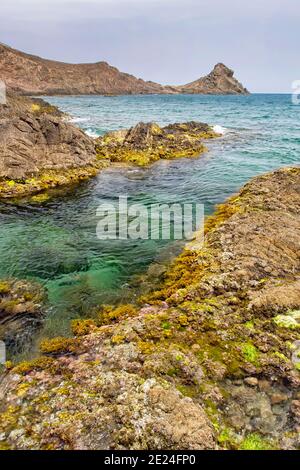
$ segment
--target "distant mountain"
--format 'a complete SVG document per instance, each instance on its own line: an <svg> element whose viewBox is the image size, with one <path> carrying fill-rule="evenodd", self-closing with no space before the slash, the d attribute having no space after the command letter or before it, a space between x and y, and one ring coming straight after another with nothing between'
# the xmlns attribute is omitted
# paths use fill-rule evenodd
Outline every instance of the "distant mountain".
<svg viewBox="0 0 300 470"><path fill-rule="evenodd" d="M116 68L111 66L105 62L99 62L92 64L70 64L44 59L37 56L27 54L0 43L0 79L4 81L9 89L21 94L30 95L67 95L98 94L109 95L132 94L176 94L180 93L227 94L245 94L249 92L233 77L233 72L223 64L218 64L209 75L189 84L181 86L165 86L149 81L144 81L126 73L121 72Z"/></svg>

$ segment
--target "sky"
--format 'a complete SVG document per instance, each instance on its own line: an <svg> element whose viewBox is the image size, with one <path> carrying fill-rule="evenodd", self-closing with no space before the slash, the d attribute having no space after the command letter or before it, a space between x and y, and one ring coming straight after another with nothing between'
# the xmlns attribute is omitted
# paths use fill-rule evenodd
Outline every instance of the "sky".
<svg viewBox="0 0 300 470"><path fill-rule="evenodd" d="M110 0L0 0L0 41L20 50L47 58L75 63L104 61L138 77L164 84L185 84L207 74L217 62L222 62L234 70L237 78L252 92L291 92L292 82L300 79L300 56L299 52L300 28L300 15L299 0Z"/></svg>

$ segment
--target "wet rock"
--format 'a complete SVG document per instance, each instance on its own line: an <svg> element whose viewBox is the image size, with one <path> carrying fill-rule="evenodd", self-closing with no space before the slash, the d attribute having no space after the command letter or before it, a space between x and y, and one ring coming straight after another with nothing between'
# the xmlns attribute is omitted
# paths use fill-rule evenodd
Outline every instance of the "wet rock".
<svg viewBox="0 0 300 470"><path fill-rule="evenodd" d="M300 310L298 287L300 279L300 168L285 168L275 172L255 178L225 204L220 206L214 216L206 220L205 243L200 247L188 246L164 275L164 280L160 288L140 299L141 307L110 310L108 318L101 315L76 326L77 338L49 340L44 356L29 363L22 363L6 374L0 385L3 412L0 416L0 428L5 446L23 449L51 448L56 449L187 449L222 448L297 449L299 445L299 399L300 378L298 364L294 357L300 337L299 328L289 328L273 320L277 316ZM224 237L224 233L232 233L232 238ZM266 276L266 266L272 267ZM30 405L34 400L34 414ZM31 430L38 429L37 436ZM38 379L43 372L41 384Z"/></svg>
<svg viewBox="0 0 300 470"><path fill-rule="evenodd" d="M56 185L76 182L76 169L83 179L84 171L87 175L97 168L96 154L94 141L81 130L65 120L59 111L42 100L31 99L8 93L7 105L0 105L0 197L14 197L28 193L33 193ZM70 174L67 180L68 170Z"/></svg>
<svg viewBox="0 0 300 470"><path fill-rule="evenodd" d="M161 128L157 123L144 123L140 122L126 132L111 132L97 139L97 154L102 158L106 158L115 162L131 162L142 166L164 158L169 159L179 157L199 155L205 151L203 140L217 137L217 135L209 125L196 122L191 122L179 124L173 124Z"/></svg>
<svg viewBox="0 0 300 470"><path fill-rule="evenodd" d="M29 350L31 346L33 337L36 332L42 325L44 314L43 303L45 300L45 292L39 284L27 281L11 280L0 280L0 340L4 341L6 348L6 353L15 354Z"/></svg>

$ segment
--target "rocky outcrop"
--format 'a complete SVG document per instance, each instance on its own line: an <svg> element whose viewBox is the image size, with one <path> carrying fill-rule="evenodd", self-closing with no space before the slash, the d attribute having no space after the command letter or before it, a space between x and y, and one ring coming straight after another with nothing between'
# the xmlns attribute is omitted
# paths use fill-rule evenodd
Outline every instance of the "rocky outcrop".
<svg viewBox="0 0 300 470"><path fill-rule="evenodd" d="M248 90L234 77L234 71L230 69L221 62L214 67L213 71L206 76L201 78L186 85L175 87L176 91L181 93L200 94L240 94L242 95L249 94Z"/></svg>
<svg viewBox="0 0 300 470"><path fill-rule="evenodd" d="M75 167L85 166L92 163L95 159L95 152L93 142L79 129L63 120L57 115L50 113L39 104L28 101L29 109L20 112L10 111L10 105L7 113L5 106L0 106L0 178L20 179L32 176L40 172L55 169L60 170Z"/></svg>
<svg viewBox="0 0 300 470"><path fill-rule="evenodd" d="M145 165L163 158L169 159L179 157L197 156L206 150L203 140L219 136L206 124L194 122L168 125L162 128L154 123L140 123L131 129L108 133L95 140L86 135L83 131L69 123L59 110L40 99L33 99L9 93L6 105L0 105L0 198L16 198L36 194L35 198L37 202L44 200L44 191L55 187L74 183L96 175L99 171L111 162L121 162Z"/></svg>
<svg viewBox="0 0 300 470"><path fill-rule="evenodd" d="M171 124L165 127L161 127L155 123L143 123L141 122L128 130L123 130L109 133L97 139L96 144L97 153L100 158L106 158L113 162L128 162L143 166L161 159L169 159L181 157L197 156L207 150L202 140L213 138L218 136L210 126L206 124L195 122L181 123Z"/></svg>
<svg viewBox="0 0 300 470"><path fill-rule="evenodd" d="M57 338L41 342L42 357L30 363L8 364L0 386L2 412L0 420L2 448L21 449L206 449L224 448L235 449L299 449L300 384L299 359L300 348L299 297L300 262L300 168L286 168L254 179L207 220L205 242L200 246L190 244L165 275L161 288L140 300L140 306L125 305L118 308L101 308L93 319L72 322L74 338Z"/></svg>
<svg viewBox="0 0 300 470"><path fill-rule="evenodd" d="M78 128L69 123L58 109L39 99L32 99L9 93L6 105L0 105L0 198L16 198L36 194L35 198L36 202L43 201L47 194L42 194L45 190L74 183L96 175L99 171L111 162L121 162L145 165L163 158L197 156L206 150L203 140L219 136L206 124L194 122L168 125L162 128L154 123L140 123L131 129L108 133L95 141Z"/></svg>
<svg viewBox="0 0 300 470"><path fill-rule="evenodd" d="M174 86L163 86L159 84L137 78L131 75L124 73L104 62L100 62L92 64L70 64L48 60L21 52L0 43L0 79L4 81L9 89L21 94L34 95L64 95L69 94L76 95L87 94L113 95L124 94L144 94L207 93L244 94L249 92L233 77L233 72L222 64L218 64L208 76L190 84L178 87Z"/></svg>
<svg viewBox="0 0 300 470"><path fill-rule="evenodd" d="M94 141L82 131L65 120L58 109L41 100L22 97L9 93L6 105L0 105L0 197L20 196L41 191L59 185L77 181L96 174L101 165L97 160Z"/></svg>
<svg viewBox="0 0 300 470"><path fill-rule="evenodd" d="M16 280L0 280L0 340L5 342L6 348L6 352L12 354L17 354L29 350L32 344L33 334L41 327L44 315L42 305L45 299L45 294L41 286L32 282Z"/></svg>

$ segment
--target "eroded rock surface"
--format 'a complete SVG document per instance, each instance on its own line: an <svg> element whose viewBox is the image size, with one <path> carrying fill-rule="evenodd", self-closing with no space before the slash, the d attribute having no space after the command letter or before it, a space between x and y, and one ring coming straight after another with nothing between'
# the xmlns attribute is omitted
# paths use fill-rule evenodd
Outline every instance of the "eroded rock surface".
<svg viewBox="0 0 300 470"><path fill-rule="evenodd" d="M300 374L299 370L300 338L299 318L296 313L300 308L299 286L300 274L300 168L288 168L255 178L225 204L219 207L215 215L207 220L204 246L188 246L165 275L161 289L140 300L141 306L124 305L118 308L100 308L91 319L72 322L74 338L57 338L41 343L42 357L30 363L23 363L16 366L8 365L0 386L2 414L0 419L2 447L24 449L208 449L220 448L241 449L299 449L300 413ZM283 322L278 316L292 317L297 323Z"/></svg>
<svg viewBox="0 0 300 470"><path fill-rule="evenodd" d="M88 165L95 161L95 152L93 141L82 131L68 122L64 122L57 113L52 113L53 108L38 102L28 100L28 107L18 108L18 100L27 103L26 99L14 97L14 105L10 107L10 98L8 98L8 106L0 105L0 177L15 179L33 176L39 172L56 169L60 170Z"/></svg>
<svg viewBox="0 0 300 470"><path fill-rule="evenodd" d="M41 100L27 98L9 94L7 104L0 107L0 196L8 197L37 192L47 188L81 179L96 174L101 164L97 161L94 141L78 128L67 122L56 108Z"/></svg>

